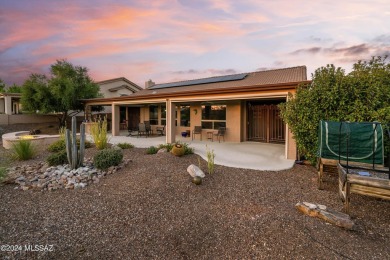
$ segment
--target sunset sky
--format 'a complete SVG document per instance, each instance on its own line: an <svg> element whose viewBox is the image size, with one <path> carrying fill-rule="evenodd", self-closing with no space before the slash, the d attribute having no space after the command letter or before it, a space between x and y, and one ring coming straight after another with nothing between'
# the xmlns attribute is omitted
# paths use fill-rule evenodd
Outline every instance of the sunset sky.
<svg viewBox="0 0 390 260"><path fill-rule="evenodd" d="M97 0L91 1L69 0L0 0L0 78L7 84L22 84L31 73L49 74L49 67L58 59L66 59L75 65L86 66L95 81L119 77L125 77L143 87L146 80L151 79L157 83L269 69L306 65L308 69L308 79L314 70L329 63L350 70L353 63L360 59L370 59L371 55L390 55L390 0L346 0L342 1L322 0L309 1L297 0L132 0Z"/></svg>

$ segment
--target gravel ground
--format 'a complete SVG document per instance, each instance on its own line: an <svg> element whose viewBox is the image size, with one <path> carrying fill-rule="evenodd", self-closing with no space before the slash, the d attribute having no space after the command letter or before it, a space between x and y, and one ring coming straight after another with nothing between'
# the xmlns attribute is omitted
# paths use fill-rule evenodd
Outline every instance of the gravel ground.
<svg viewBox="0 0 390 260"><path fill-rule="evenodd" d="M146 156L145 149L136 148L124 151L125 158L132 159L127 167L112 175L104 177L99 183L77 190L59 190L52 192L44 192L15 190L13 185L0 186L1 205L0 210L0 245L53 245L53 252L36 251L0 252L2 259L210 259L277 259L281 258L296 259L390 259L390 202L358 195L351 195L351 213L356 225L356 230L348 231L302 214L295 209L295 203L304 201L322 204L341 212L343 206L337 195L337 180L334 175L325 177L324 190L316 189L316 171L312 166L297 165L291 170L276 172L266 172L217 166L214 175L207 175L202 185L198 186L192 184L186 169L190 163L198 165L198 155L190 155L179 158L167 153ZM48 154L41 152L38 158L23 163L30 165L44 158ZM87 149L87 156L93 156L95 149ZM202 159L201 168L207 170L206 163ZM0 147L0 156L4 159L4 149Z"/></svg>

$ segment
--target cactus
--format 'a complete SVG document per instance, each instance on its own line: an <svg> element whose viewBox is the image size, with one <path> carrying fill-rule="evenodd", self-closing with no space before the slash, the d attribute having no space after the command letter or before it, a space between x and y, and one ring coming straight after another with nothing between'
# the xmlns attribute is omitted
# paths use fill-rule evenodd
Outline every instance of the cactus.
<svg viewBox="0 0 390 260"><path fill-rule="evenodd" d="M72 135L70 134L70 130L66 129L65 137L66 145L66 149L68 161L71 167L71 169L76 169L81 166L82 166L84 158L85 142L85 126L83 123L80 127L80 146L79 151L77 147L76 126L76 117L72 116Z"/></svg>

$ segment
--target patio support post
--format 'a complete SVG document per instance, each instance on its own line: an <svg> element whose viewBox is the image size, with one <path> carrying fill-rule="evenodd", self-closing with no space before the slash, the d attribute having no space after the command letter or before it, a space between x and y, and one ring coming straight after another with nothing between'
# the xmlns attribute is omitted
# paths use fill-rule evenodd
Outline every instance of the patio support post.
<svg viewBox="0 0 390 260"><path fill-rule="evenodd" d="M111 129L112 136L119 136L120 117L120 109L118 105L112 104L112 131Z"/></svg>
<svg viewBox="0 0 390 260"><path fill-rule="evenodd" d="M6 96L4 97L5 107L5 114L10 115L12 115L12 100L11 96Z"/></svg>
<svg viewBox="0 0 390 260"><path fill-rule="evenodd" d="M167 110L166 117L167 126L166 131L166 143L174 143L175 141L176 130L175 121L176 121L175 116L175 111L176 107L174 103L171 102L173 101L167 100L166 105Z"/></svg>

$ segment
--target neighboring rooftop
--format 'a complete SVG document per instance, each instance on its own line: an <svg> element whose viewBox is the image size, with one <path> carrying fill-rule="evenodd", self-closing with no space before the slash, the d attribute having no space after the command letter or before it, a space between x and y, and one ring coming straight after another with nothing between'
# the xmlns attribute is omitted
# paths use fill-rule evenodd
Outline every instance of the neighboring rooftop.
<svg viewBox="0 0 390 260"><path fill-rule="evenodd" d="M107 84L118 81L123 81L131 85L140 90L142 89L141 87L127 79L128 78L122 77L118 77L120 78L115 78L102 81L95 82L100 85Z"/></svg>

